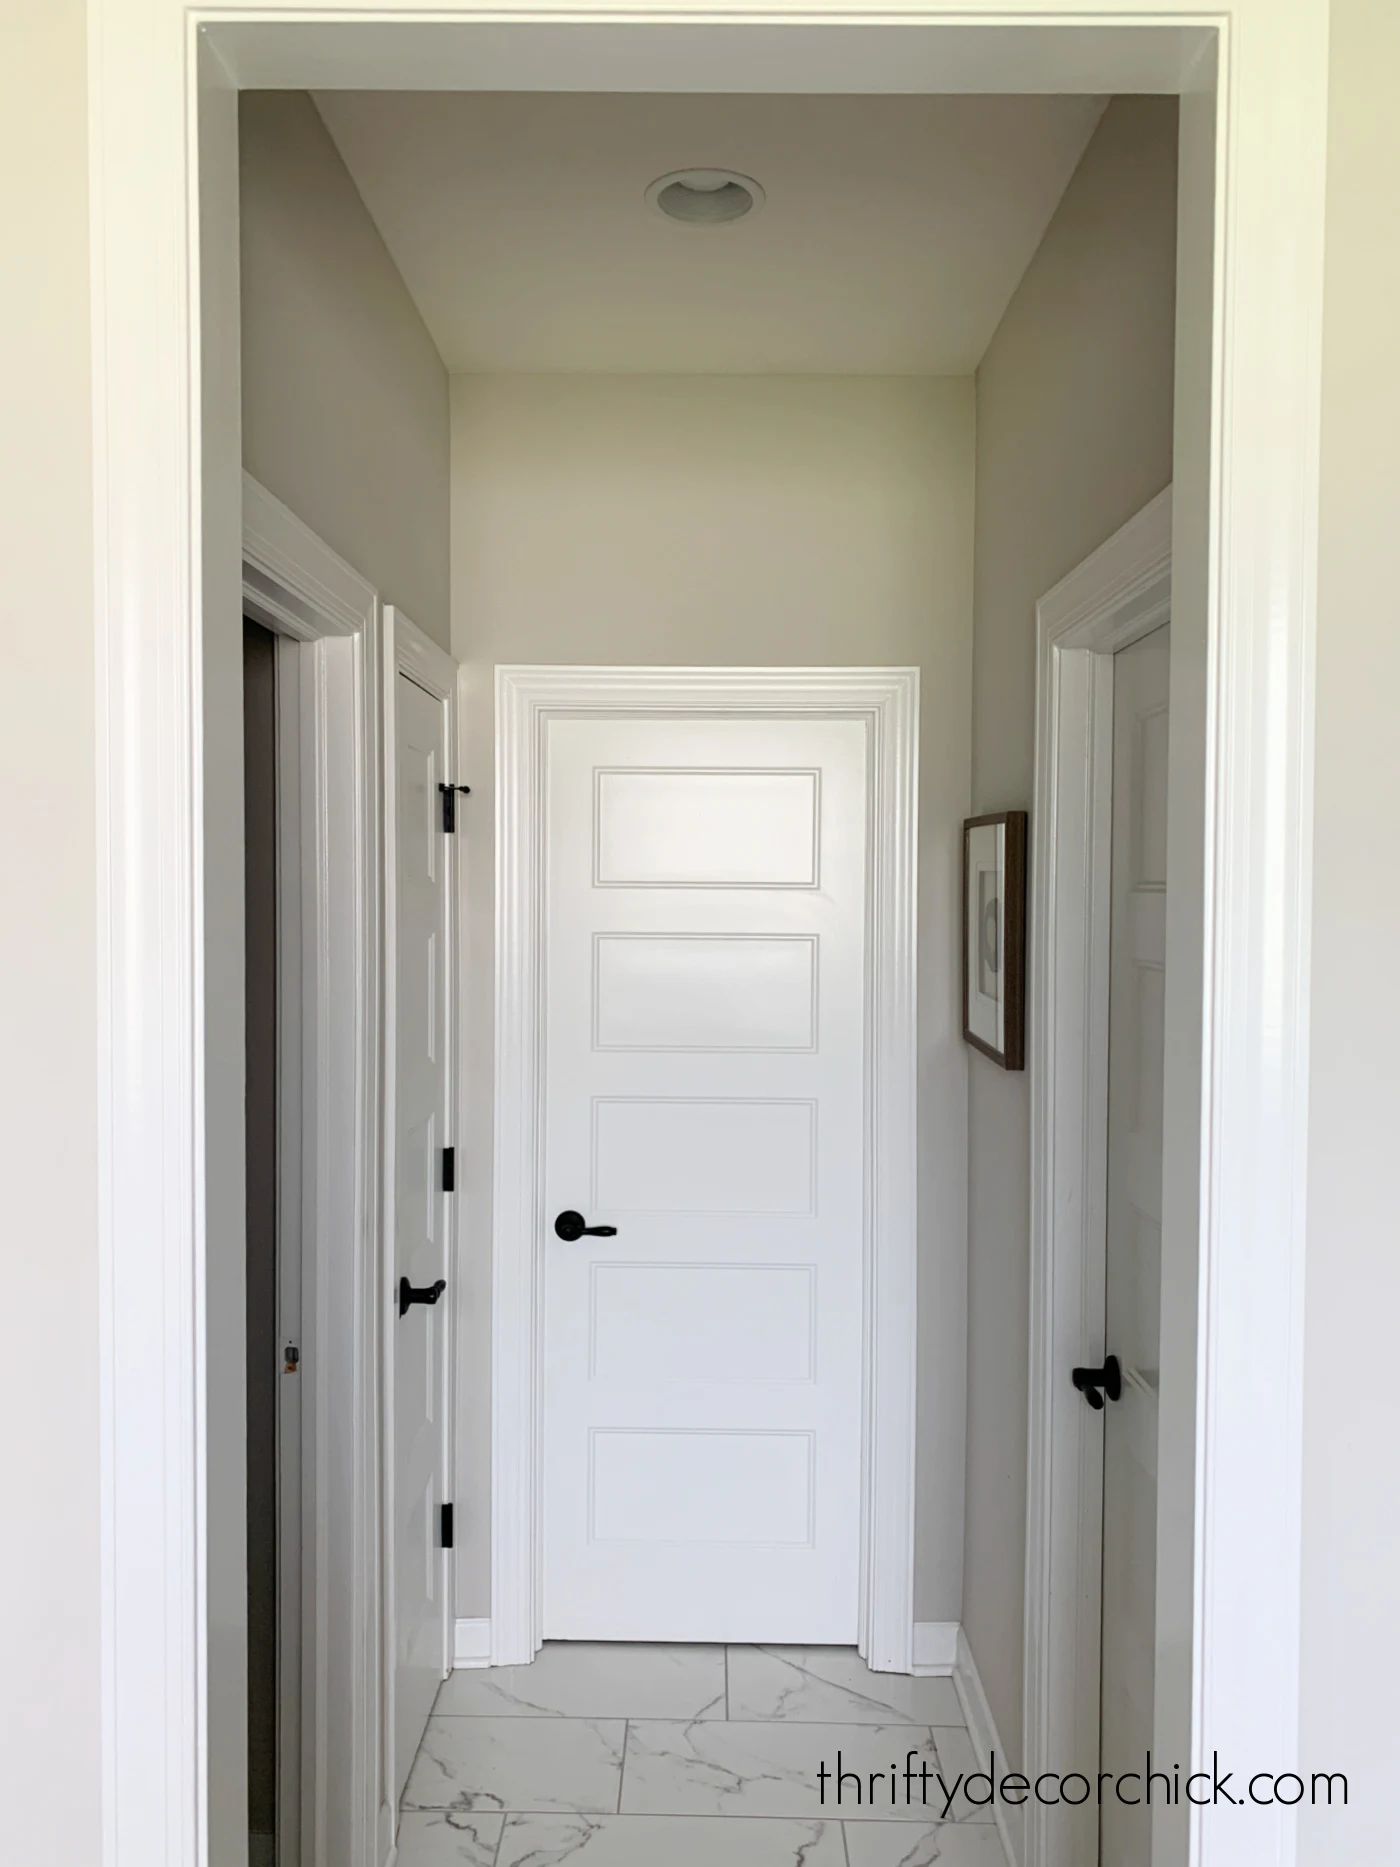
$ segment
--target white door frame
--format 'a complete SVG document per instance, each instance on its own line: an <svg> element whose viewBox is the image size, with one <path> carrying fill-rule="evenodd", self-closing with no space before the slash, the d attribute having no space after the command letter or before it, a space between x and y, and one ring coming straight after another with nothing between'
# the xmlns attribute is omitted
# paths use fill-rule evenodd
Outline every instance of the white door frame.
<svg viewBox="0 0 1400 1867"><path fill-rule="evenodd" d="M396 1172L397 915L396 681L404 673L442 704L446 713L447 781L459 756L457 663L400 610L389 604L384 611L383 646L384 822L383 875L385 930L384 989L384 1141L385 1235L380 1295L382 1316L397 1318L393 1237ZM381 1337L381 1428L384 1450L383 1537L385 1670L381 1751L385 1794L391 1797L396 1780L393 1690L397 1648L395 1585L394 1354L397 1337L391 1321ZM444 956L447 1101L443 1145L462 1145L456 1131L460 1103L458 1082L459 926L457 836L444 839L448 947ZM450 1499L453 1469L456 1320L459 1299L457 1200L445 1201L447 1283L442 1363L437 1372L442 1438L439 1456L439 1498ZM451 1669L454 1626L452 1552L440 1550L443 1675ZM398 1810L390 1808L387 1835L381 1826L379 1859L386 1859L394 1837Z"/></svg>
<svg viewBox="0 0 1400 1867"><path fill-rule="evenodd" d="M546 1216L543 1200L544 1034L541 1013L546 863L544 794L546 734L553 716L655 716L859 718L867 727L869 852L867 892L865 1162L866 1181L859 1644L872 1668L908 1672L913 1662L914 1477L916 1375L917 1133L916 963L918 671L911 669L725 669L506 667L497 669L496 964L492 1308L492 1664L528 1663L541 1644L542 1300Z"/></svg>
<svg viewBox="0 0 1400 1867"><path fill-rule="evenodd" d="M1172 493L1169 487L1038 603L1035 773L1029 963L1031 1154L1030 1326L1024 1767L1028 1773L1086 1768L1099 1757L1100 1604L1102 1560L1103 1426L1068 1379L1073 1365L1101 1363L1104 1350L1114 655L1167 621L1172 603ZM1075 1867L1096 1857L1098 1830L1095 1806L1049 1808L1034 1802L1027 1807L1023 1867ZM1168 808L1190 804L1190 774L1169 759Z"/></svg>
<svg viewBox="0 0 1400 1867"><path fill-rule="evenodd" d="M242 1812L220 1775L239 1751L244 1709L224 1676L240 1574L221 1561L228 1399L211 1374L229 1351L209 1323L211 1286L242 1210L239 1005L217 1002L216 984L237 980L242 916L228 911L238 836L238 596L240 527L237 88L241 86L756 91L1159 91L1181 95L1173 661L1190 661L1206 716L1196 806L1202 841L1197 1174L1179 1181L1200 1246L1191 1322L1200 1351L1195 1422L1184 1446L1191 1562L1173 1582L1180 1714L1167 1739L1186 1762L1220 1749L1241 1767L1288 1768L1298 1744L1301 1452L1318 447L1328 39L1328 0L1044 0L794 0L729 0L703 15L683 0L623 0L561 12L536 0L345 0L312 15L299 0L105 0L89 12L94 441L99 1097L103 1867L216 1867ZM1295 1811L1192 1810L1177 1858L1199 1867L1287 1867L1297 1848Z"/></svg>
<svg viewBox="0 0 1400 1867"><path fill-rule="evenodd" d="M330 1867L372 1830L380 1697L379 1435L376 1414L377 1337L380 1326L380 779L379 726L380 606L375 590L246 472L243 476L243 608L278 636L278 704L296 703L297 718L279 718L279 881L297 880L296 898L279 901L279 959L300 1019L279 1029L279 1131L284 1149L295 1150L302 1256L299 1744L284 1727L281 1759L300 1758L300 1867ZM295 1675L279 1653L279 1698L286 1711L296 1704ZM279 1825L295 1817L279 1800Z"/></svg>

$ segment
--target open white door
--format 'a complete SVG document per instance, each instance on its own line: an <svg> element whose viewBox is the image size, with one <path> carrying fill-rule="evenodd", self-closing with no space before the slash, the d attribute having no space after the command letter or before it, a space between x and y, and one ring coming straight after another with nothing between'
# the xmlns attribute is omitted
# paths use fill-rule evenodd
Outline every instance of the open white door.
<svg viewBox="0 0 1400 1867"><path fill-rule="evenodd" d="M1154 1738L1157 1506L1163 1138L1168 712L1171 628L1164 626L1115 655L1105 1340L1118 1369L1104 1412L1104 1450L1100 1769L1120 1777L1142 1769ZM1099 1858L1105 1867L1151 1867L1151 1808L1113 1796L1102 1803Z"/></svg>
<svg viewBox="0 0 1400 1867"><path fill-rule="evenodd" d="M393 673L388 715L390 743L391 1011L392 1073L389 1340L391 1418L387 1491L391 1525L392 1719L395 1800L400 1797L449 1658L449 1573L443 1529L449 1454L452 1151L453 853L456 664L391 609L386 617Z"/></svg>

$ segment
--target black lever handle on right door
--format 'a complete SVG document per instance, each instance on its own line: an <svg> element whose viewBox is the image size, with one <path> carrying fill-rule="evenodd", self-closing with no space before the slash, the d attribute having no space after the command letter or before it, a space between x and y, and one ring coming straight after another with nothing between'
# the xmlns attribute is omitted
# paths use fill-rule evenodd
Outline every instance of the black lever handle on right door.
<svg viewBox="0 0 1400 1867"><path fill-rule="evenodd" d="M573 1242L584 1236L612 1237L616 1235L617 1227L609 1225L588 1225L582 1214L572 1210L565 1210L557 1215L554 1225L555 1234L564 1242Z"/></svg>
<svg viewBox="0 0 1400 1867"><path fill-rule="evenodd" d="M1104 1410L1105 1398L1116 1402L1121 1398L1122 1385L1120 1364L1116 1356L1108 1354L1100 1368L1077 1367L1072 1370L1072 1384L1084 1397L1089 1406L1096 1411Z"/></svg>

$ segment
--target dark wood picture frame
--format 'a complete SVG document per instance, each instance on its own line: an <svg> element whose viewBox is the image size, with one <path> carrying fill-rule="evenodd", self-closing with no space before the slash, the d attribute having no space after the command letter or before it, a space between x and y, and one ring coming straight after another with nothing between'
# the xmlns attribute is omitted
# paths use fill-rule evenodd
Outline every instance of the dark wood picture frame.
<svg viewBox="0 0 1400 1867"><path fill-rule="evenodd" d="M962 1030L965 1041L1009 1072L1025 1069L1026 876L1028 812L1005 811L969 818L963 824L961 911ZM1004 854L1002 876L1002 1047L1000 1051L970 1029L970 992L972 957L969 948L970 833L979 828L999 825L1004 827Z"/></svg>

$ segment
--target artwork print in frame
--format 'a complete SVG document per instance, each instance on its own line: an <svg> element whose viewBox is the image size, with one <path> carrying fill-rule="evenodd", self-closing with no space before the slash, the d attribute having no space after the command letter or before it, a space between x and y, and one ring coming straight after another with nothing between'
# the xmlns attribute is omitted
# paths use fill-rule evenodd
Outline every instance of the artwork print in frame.
<svg viewBox="0 0 1400 1867"><path fill-rule="evenodd" d="M1025 1067L1026 857L1028 816L1025 811L1008 811L971 818L964 822L962 962L963 1034L967 1042L1008 1071Z"/></svg>

